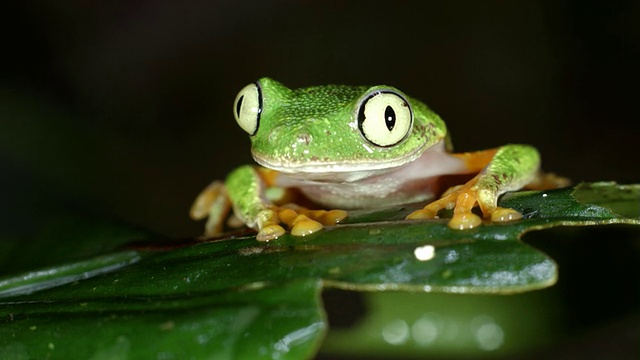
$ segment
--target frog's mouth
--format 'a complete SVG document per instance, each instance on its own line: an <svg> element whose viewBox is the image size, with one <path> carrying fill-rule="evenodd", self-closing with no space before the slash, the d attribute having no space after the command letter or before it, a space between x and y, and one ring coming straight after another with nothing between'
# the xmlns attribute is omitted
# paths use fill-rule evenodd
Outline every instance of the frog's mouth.
<svg viewBox="0 0 640 360"><path fill-rule="evenodd" d="M260 165L266 168L277 171L290 178L302 180L325 182L350 182L395 172L403 168L421 158L426 160L431 158L433 154L440 154L444 152L444 142L426 148L422 147L402 157L389 159L374 160L370 160L358 162L342 162L308 161L300 162L290 161L281 158L277 159L271 158L258 153L252 152L253 159Z"/></svg>
<svg viewBox="0 0 640 360"><path fill-rule="evenodd" d="M391 172L414 160L410 158L404 158L396 162L379 162L374 164L364 163L351 163L347 164L341 163L307 163L303 164L285 163L276 163L254 156L255 161L262 166L279 172L290 178L302 180L325 182L348 182L355 181Z"/></svg>

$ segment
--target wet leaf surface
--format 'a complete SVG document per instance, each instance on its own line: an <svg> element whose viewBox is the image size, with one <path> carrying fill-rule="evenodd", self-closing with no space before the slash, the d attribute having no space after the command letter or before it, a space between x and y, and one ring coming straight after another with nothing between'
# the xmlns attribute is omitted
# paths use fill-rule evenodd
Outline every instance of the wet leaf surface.
<svg viewBox="0 0 640 360"><path fill-rule="evenodd" d="M521 242L518 238L528 231L562 225L639 224L638 209L640 186L597 183L546 192L521 192L504 196L500 205L515 208L523 213L524 220L506 224L488 224L469 231L455 231L446 227L446 219L410 222L402 220L415 206L368 212L353 212L346 223L303 238L286 236L268 243L257 242L252 233L240 232L229 237L203 241L166 242L134 231L130 234L147 240L122 246L122 241L112 242L112 250L107 252L100 245L92 257L48 259L47 266L0 279L0 308L2 312L0 332L0 357L68 358L70 354L82 358L120 357L145 358L268 358L295 359L312 357L323 339L327 326L319 296L323 288L331 287L349 290L503 294L519 293L552 285L558 276L555 262L543 253ZM75 233L71 228L66 237L57 240L57 246L78 243L87 232Z"/></svg>

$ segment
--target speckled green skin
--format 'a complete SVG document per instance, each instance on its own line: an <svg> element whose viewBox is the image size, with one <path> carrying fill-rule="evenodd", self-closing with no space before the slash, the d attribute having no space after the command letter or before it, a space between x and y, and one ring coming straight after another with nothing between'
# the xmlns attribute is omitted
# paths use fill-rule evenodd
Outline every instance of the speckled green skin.
<svg viewBox="0 0 640 360"><path fill-rule="evenodd" d="M263 195L263 187L256 171L253 166L245 165L237 168L227 176L225 183L227 189L227 193L230 199L236 215L246 224L250 227L256 228L261 228L261 224L265 221L259 221L259 214L266 209L266 200Z"/></svg>
<svg viewBox="0 0 640 360"><path fill-rule="evenodd" d="M443 139L446 133L446 127L443 121L423 103L405 96L412 105L414 113L414 125L410 136L397 146L387 147L372 146L360 133L357 124L355 109L362 97L371 91L380 88L393 89L402 94L399 90L386 86L371 87L335 85L321 86L292 90L269 78L261 78L259 82L263 96L263 110L257 134L251 136L253 156L259 163L277 165L279 171L287 171L300 165L325 167L330 164L371 165L378 167L387 162L397 162L412 156L419 156L422 151Z"/></svg>
<svg viewBox="0 0 640 360"><path fill-rule="evenodd" d="M496 207L498 198L503 193L520 189L530 182L539 170L540 160L540 156L537 150L533 147L527 145L511 144L500 148L492 160L483 171L475 186L478 190L478 201L482 204L489 205L491 209Z"/></svg>
<svg viewBox="0 0 640 360"><path fill-rule="evenodd" d="M333 174L369 174L377 174L388 169L399 169L410 164L435 145L445 143L450 151L445 123L423 103L415 99L405 96L414 112L413 126L407 138L396 145L385 147L374 146L363 137L357 125L357 108L363 97L375 89L392 89L402 94L399 90L386 86L369 87L333 85L312 87L292 90L271 79L263 78L258 81L263 99L258 129L251 137L253 155L257 162L266 167L305 180L333 181L337 184L352 181ZM500 148L490 164L482 171L474 188L478 190L478 201L483 208L495 209L498 196L504 192L519 189L534 178L538 170L540 161L538 153L535 148L525 145L507 145ZM273 212L265 195L264 184L253 166L241 166L229 174L225 182L227 193L237 217L250 227L260 230L265 222L273 221ZM381 198L379 205L385 205L385 200ZM326 178L321 177L326 173L332 174Z"/></svg>

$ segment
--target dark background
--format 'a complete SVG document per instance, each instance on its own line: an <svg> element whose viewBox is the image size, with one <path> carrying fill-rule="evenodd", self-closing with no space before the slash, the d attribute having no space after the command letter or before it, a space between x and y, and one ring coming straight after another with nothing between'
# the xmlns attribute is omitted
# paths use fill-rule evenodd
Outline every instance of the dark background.
<svg viewBox="0 0 640 360"><path fill-rule="evenodd" d="M191 236L201 231L201 224L192 223L186 214L195 195L213 179L221 179L233 167L250 161L249 140L233 119L231 108L235 95L245 84L267 75L293 87L333 83L393 85L427 103L447 121L457 150L476 150L513 142L531 143L541 150L544 168L571 177L574 181L615 180L625 182L640 180L638 163L637 68L640 63L640 1L458 1L122 1L35 1L6 2L2 14L2 71L0 79L0 164L4 215L19 220L31 215L19 213L18 207L43 198L41 194L79 202L96 210L169 236Z"/></svg>

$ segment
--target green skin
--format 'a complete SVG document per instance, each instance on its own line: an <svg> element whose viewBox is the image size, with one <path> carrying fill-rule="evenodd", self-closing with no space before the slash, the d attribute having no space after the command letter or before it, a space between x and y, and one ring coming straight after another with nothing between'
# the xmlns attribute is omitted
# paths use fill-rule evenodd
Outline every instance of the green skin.
<svg viewBox="0 0 640 360"><path fill-rule="evenodd" d="M269 78L263 78L244 89L236 100L236 112L238 123L250 134L252 155L261 166L278 172L275 188L298 188L309 198L326 208L371 208L434 199L434 179L442 175L471 173L475 171L459 157L451 155L446 125L443 120L423 103L407 96L395 88L387 86L368 87L333 85L311 87L292 90ZM535 148L524 145L507 145L498 149L496 154L481 171L474 186L482 209L495 209L499 194L519 189L535 178L539 168L540 158ZM246 165L238 168L229 174L225 182L226 193L237 218L250 227L260 230L273 214L266 186L254 166ZM399 96L401 105L393 108L397 113L411 109L413 116L405 136L396 143L380 146L370 140L359 125L360 111L366 99L379 92L390 92ZM241 116L240 106L247 106L249 96L260 96L260 110L249 111L249 116ZM383 119L374 133L383 139L387 136ZM259 121L253 122L252 116L259 116ZM239 105L238 100L242 94L246 94ZM221 211L210 211L220 216ZM221 219L210 219L211 224Z"/></svg>

